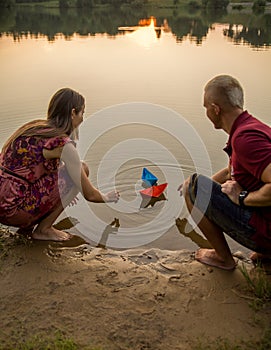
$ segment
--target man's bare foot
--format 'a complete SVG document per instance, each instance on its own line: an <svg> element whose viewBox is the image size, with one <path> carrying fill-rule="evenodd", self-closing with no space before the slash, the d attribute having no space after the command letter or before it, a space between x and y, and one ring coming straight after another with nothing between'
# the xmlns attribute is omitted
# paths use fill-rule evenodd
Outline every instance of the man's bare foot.
<svg viewBox="0 0 271 350"><path fill-rule="evenodd" d="M32 234L32 238L38 240L43 240L60 241L64 241L69 240L72 236L72 235L66 232L55 229L57 228L52 227L41 229L38 227L37 227Z"/></svg>
<svg viewBox="0 0 271 350"><path fill-rule="evenodd" d="M195 259L200 262L204 264L222 269L227 270L234 270L237 264L236 262L232 257L228 262L224 261L219 257L214 249L205 249L201 248L196 251L195 255Z"/></svg>

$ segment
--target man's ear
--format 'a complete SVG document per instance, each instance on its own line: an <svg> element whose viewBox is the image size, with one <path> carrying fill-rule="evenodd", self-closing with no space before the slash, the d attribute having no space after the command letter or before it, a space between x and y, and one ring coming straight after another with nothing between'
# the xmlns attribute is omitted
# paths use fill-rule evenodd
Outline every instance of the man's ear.
<svg viewBox="0 0 271 350"><path fill-rule="evenodd" d="M211 104L216 115L219 115L221 111L221 110L220 106L214 103Z"/></svg>

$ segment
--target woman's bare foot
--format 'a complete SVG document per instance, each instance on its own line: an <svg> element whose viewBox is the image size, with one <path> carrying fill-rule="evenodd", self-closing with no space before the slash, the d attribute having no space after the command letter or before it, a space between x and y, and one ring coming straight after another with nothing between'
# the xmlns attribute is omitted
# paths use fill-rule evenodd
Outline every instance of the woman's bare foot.
<svg viewBox="0 0 271 350"><path fill-rule="evenodd" d="M37 227L32 234L32 238L38 240L43 240L60 241L64 241L69 240L72 236L72 235L66 232L55 229L57 228L52 227L41 229L38 227Z"/></svg>
<svg viewBox="0 0 271 350"><path fill-rule="evenodd" d="M224 261L219 257L214 249L205 249L201 248L196 251L195 255L195 259L200 262L204 264L226 270L234 270L237 264L236 261L232 258L228 261Z"/></svg>

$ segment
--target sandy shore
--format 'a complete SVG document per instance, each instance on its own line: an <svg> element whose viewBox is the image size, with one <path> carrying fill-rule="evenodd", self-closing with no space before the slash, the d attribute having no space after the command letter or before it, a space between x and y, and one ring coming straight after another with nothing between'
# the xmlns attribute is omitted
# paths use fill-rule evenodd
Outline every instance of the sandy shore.
<svg viewBox="0 0 271 350"><path fill-rule="evenodd" d="M270 326L271 312L270 307L264 310L256 311L248 305L252 298L246 290L247 285L239 268L232 272L207 267L195 261L190 251L165 251L157 249L134 249L119 252L100 248L91 248L83 244L69 247L59 243L32 241L18 244L15 238L1 238L1 279L0 298L0 342L3 349L14 349L15 345L31 339L35 336L44 337L53 336L57 330L74 341L78 345L78 349L87 349L120 350L124 349L139 350L147 349L160 350L170 349L174 350L203 349L198 347L200 343L212 345L221 337L232 343L254 341L261 338L266 328ZM250 271L253 267L247 262L239 261L239 267L243 263Z"/></svg>

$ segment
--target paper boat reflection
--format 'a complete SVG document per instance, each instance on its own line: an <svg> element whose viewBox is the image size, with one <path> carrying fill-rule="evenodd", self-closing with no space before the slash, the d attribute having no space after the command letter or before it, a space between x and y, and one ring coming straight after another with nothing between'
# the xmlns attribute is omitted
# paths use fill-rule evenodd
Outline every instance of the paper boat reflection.
<svg viewBox="0 0 271 350"><path fill-rule="evenodd" d="M143 195L142 196L142 201L140 205L141 210L142 209L150 207L154 207L155 204L160 201L165 201L166 199L166 198L163 192L159 197L151 197Z"/></svg>
<svg viewBox="0 0 271 350"><path fill-rule="evenodd" d="M159 197L163 193L166 188L168 184L167 183L163 183L165 184L162 184L154 186L141 190L140 193L141 195L151 197Z"/></svg>
<svg viewBox="0 0 271 350"><path fill-rule="evenodd" d="M157 183L158 179L157 177L150 172L147 168L143 168L142 175L142 180L149 186L153 186Z"/></svg>

